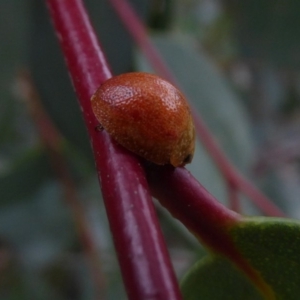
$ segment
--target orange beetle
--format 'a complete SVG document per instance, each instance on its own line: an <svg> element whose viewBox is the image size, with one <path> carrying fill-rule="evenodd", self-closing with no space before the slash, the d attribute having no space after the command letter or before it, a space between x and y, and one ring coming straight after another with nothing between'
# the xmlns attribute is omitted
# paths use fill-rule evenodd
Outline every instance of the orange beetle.
<svg viewBox="0 0 300 300"><path fill-rule="evenodd" d="M163 165L169 163L176 167L191 162L193 156L195 144L195 133L194 126L189 107L186 100L180 91L168 82L157 76L151 74L138 72L126 73L112 78L103 83L91 98L92 108L96 117L104 129L119 143L126 148L152 162Z"/></svg>

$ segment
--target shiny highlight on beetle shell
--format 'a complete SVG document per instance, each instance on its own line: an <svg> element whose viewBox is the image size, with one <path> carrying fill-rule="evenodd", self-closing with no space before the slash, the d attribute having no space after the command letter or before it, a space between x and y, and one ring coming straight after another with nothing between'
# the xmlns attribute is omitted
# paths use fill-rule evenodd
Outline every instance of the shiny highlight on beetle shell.
<svg viewBox="0 0 300 300"><path fill-rule="evenodd" d="M176 167L191 162L194 153L195 141L195 133L194 126L189 107L186 100L179 90L168 82L157 76L147 73L135 72L133 73L126 73L112 78L103 83L91 98L92 108L97 119L105 130L119 143L126 148L150 161L161 165L169 163Z"/></svg>

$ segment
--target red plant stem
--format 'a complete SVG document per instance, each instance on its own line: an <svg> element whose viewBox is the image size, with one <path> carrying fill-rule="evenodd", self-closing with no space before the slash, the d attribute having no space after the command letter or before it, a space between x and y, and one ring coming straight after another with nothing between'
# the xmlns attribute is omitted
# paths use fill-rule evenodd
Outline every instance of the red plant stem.
<svg viewBox="0 0 300 300"><path fill-rule="evenodd" d="M68 67L80 104L90 137L109 221L123 276L129 299L149 300L181 299L179 290L158 223L143 169L138 158L113 142L106 132L96 130L98 123L91 109L90 98L102 82L112 77L84 7L81 0L47 0L48 6Z"/></svg>
<svg viewBox="0 0 300 300"><path fill-rule="evenodd" d="M160 202L172 215L178 219L204 244L214 253L223 255L232 261L236 266L242 270L267 299L275 299L274 292L261 276L242 255L236 246L229 232L230 228L243 220L243 217L222 205L184 168L162 167L152 165L147 167L147 178L153 194Z"/></svg>
<svg viewBox="0 0 300 300"><path fill-rule="evenodd" d="M197 133L208 152L212 157L226 180L228 185L232 187L233 186L245 193L257 206L263 212L267 215L274 216L284 217L286 216L275 204L256 188L253 184L243 177L237 169L232 165L223 152L200 116L195 109L192 109L193 116ZM178 86L177 81L157 50L150 40L144 26L132 7L126 0L109 0L117 13L130 33L142 50L153 66L161 76Z"/></svg>
<svg viewBox="0 0 300 300"><path fill-rule="evenodd" d="M168 210L199 238L201 238L211 249L226 247L226 242L223 241L224 237L223 232L225 227L229 227L233 224L237 224L243 217L227 208L215 199L185 168L175 168L171 166L158 166L152 165L146 167L147 173L147 179L153 194ZM224 249L223 253L227 252Z"/></svg>

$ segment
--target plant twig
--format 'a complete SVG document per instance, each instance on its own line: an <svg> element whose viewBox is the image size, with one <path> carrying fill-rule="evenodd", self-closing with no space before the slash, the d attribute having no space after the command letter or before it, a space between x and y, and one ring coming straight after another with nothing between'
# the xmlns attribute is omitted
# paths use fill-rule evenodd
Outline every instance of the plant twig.
<svg viewBox="0 0 300 300"><path fill-rule="evenodd" d="M163 238L160 230L146 179L139 158L115 143L105 131L96 130L98 123L91 109L90 98L102 82L112 77L81 0L47 0L48 6L56 31L80 104L91 141L100 182L113 237L129 299L147 300L151 298L157 300L181 299L180 293Z"/></svg>
<svg viewBox="0 0 300 300"><path fill-rule="evenodd" d="M230 233L230 229L242 221L243 217L222 205L184 168L176 168L169 166L163 167L147 164L147 178L153 194L170 213L179 220L213 253L227 257L232 262L243 272L260 291L263 296L267 299L272 300L276 299L274 292L270 286L266 283L262 276L249 262L241 253L232 238Z"/></svg>

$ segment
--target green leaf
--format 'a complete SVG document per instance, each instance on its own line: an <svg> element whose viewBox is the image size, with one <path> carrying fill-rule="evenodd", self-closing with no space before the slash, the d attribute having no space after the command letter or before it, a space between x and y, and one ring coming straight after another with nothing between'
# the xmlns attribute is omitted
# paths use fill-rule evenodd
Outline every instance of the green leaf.
<svg viewBox="0 0 300 300"><path fill-rule="evenodd" d="M286 219L256 217L258 218L247 218L231 228L230 233L237 247L242 254L261 275L264 279L273 289L276 295L276 299L289 300L299 300L300 290L300 222ZM209 256L196 264L188 273L184 279L182 284L182 288L185 300L202 299L216 300L221 299L262 299L256 290L241 272L236 269L230 262L223 258L213 256Z"/></svg>
<svg viewBox="0 0 300 300"><path fill-rule="evenodd" d="M241 299L246 300L263 300L260 295L244 275L234 267L232 263L224 258L209 255L202 259L193 266L185 277L182 283L182 292L185 300L237 300Z"/></svg>

